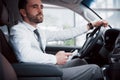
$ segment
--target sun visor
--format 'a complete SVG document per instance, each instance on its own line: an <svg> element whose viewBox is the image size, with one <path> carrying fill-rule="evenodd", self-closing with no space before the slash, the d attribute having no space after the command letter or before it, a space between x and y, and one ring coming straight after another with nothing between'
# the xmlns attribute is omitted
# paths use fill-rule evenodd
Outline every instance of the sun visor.
<svg viewBox="0 0 120 80"><path fill-rule="evenodd" d="M79 2L84 1L82 0L59 0L62 2L69 4L77 4Z"/></svg>

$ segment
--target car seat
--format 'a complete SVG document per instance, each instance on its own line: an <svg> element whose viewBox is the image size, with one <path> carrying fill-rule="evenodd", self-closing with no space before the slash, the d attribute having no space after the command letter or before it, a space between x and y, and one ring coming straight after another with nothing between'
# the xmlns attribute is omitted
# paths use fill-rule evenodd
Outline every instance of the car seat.
<svg viewBox="0 0 120 80"><path fill-rule="evenodd" d="M0 29L0 80L62 80L62 76L63 74L61 70L54 65L51 64L47 65L49 64L45 64L29 63L20 63L18 62L14 53L11 47L7 41L3 32ZM5 0L0 0L0 25L7 24L7 22L5 22L9 19L7 19L8 17L7 10L5 2L2 2Z"/></svg>

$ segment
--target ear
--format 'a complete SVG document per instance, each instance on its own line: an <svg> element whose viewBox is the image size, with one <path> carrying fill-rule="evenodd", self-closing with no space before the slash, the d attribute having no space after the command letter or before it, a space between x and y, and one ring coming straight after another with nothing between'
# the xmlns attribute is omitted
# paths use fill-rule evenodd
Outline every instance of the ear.
<svg viewBox="0 0 120 80"><path fill-rule="evenodd" d="M26 17L26 13L25 9L20 9L20 14L23 16L21 17Z"/></svg>

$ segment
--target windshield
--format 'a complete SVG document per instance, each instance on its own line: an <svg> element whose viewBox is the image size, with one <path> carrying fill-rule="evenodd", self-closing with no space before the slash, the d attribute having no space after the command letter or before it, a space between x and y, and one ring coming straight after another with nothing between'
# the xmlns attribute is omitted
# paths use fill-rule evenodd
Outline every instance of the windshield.
<svg viewBox="0 0 120 80"><path fill-rule="evenodd" d="M120 4L119 6L120 0L93 0L91 4L88 6L91 8L98 14L99 14L99 16L103 17L101 18L107 20L111 26L111 27L115 28L119 28L120 29L119 25L120 26L119 20L120 21L119 15L120 13Z"/></svg>

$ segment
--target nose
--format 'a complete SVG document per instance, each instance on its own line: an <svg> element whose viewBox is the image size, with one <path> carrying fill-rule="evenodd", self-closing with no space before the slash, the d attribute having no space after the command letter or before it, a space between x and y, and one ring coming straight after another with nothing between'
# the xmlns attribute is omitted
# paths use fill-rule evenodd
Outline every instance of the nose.
<svg viewBox="0 0 120 80"><path fill-rule="evenodd" d="M41 6L38 7L38 12L41 13L43 12L43 7Z"/></svg>

